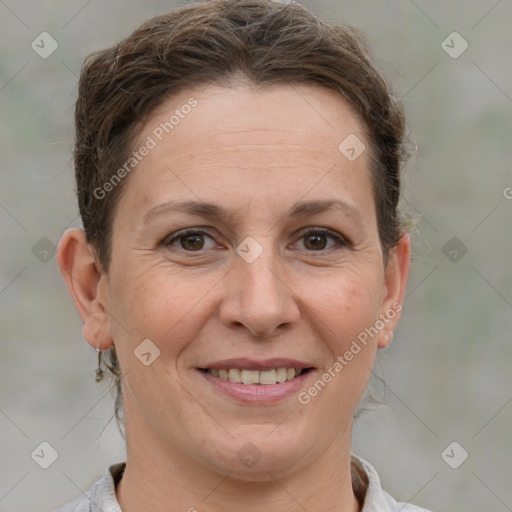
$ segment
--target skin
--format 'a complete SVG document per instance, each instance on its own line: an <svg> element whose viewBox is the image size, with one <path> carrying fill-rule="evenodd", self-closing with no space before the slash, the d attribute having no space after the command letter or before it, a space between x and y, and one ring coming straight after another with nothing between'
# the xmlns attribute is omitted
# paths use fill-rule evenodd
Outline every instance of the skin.
<svg viewBox="0 0 512 512"><path fill-rule="evenodd" d="M361 332L402 301L409 268L410 248L408 235L403 235L385 265L379 237L366 151L352 163L337 148L349 134L354 134L368 146L362 125L347 103L335 93L315 85L276 86L263 89L239 85L228 88L211 86L190 90L166 100L141 131L136 147L191 96L199 103L138 165L128 178L114 218L111 261L108 274L102 272L80 229L67 231L59 244L57 261L82 319L84 337L92 347L104 350L115 344L123 373L123 390L126 421L127 467L116 494L124 512L184 510L213 511L268 511L325 510L352 512L360 509L351 487L350 447L353 412L367 384L377 349L389 344L399 313L305 406L294 395L273 404L247 405L218 392L196 369L214 361L235 357L263 358L286 357L310 362L314 368L304 389L310 387L346 351ZM212 202L230 212L224 220L177 212L158 213L144 223L144 216L156 206L172 200ZM296 202L332 199L347 202L357 211L333 210L291 218L287 213ZM235 250L247 236L253 237L264 251L253 263L246 263ZM148 338L160 349L160 356L147 367L134 356L135 348ZM236 454L249 441L262 456L254 466L248 468ZM195 228L208 234L186 246L187 237L172 241L172 235L185 228ZM343 244L328 236L303 235L314 228L326 228L348 240Z"/></svg>

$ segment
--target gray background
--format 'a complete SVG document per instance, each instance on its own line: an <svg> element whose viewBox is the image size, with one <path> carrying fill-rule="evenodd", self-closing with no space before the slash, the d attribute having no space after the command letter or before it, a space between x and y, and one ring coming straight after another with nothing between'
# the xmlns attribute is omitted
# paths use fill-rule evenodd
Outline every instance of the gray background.
<svg viewBox="0 0 512 512"><path fill-rule="evenodd" d="M512 423L511 320L512 295L511 248L512 191L511 158L512 80L510 52L512 48L512 0L433 1L419 0L365 1L322 0L305 2L310 9L328 19L347 22L363 30L372 42L372 51L383 73L390 78L403 98L409 119L410 135L418 144L418 153L406 168L404 209L419 216L414 240L415 254L402 321L391 347L381 355L375 371L387 382L387 390L379 392L386 405L360 418L355 424L354 451L376 465L385 489L397 498L440 511L485 510L512 511ZM94 383L95 352L81 338L81 323L55 264L52 248L67 227L79 226L70 158L73 135L72 119L78 73L85 54L115 43L142 22L179 4L168 1L0 0L0 120L1 140L0 235L1 239L0 288L1 355L0 369L0 511L49 511L86 489L107 465L123 459L124 449L114 421L102 432L114 409L107 385ZM45 471L30 456L43 440L58 451L58 459ZM453 470L440 455L455 440L470 454L461 466ZM42 31L48 31L60 46L45 60L30 45ZM441 43L456 30L470 45L457 59L447 54ZM447 452L452 466L461 461L461 447ZM448 39L446 44L460 50L460 41Z"/></svg>

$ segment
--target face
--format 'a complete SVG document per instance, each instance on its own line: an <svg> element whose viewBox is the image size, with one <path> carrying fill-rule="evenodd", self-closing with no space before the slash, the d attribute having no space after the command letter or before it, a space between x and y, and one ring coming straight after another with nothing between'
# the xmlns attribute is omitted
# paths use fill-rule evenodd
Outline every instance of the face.
<svg viewBox="0 0 512 512"><path fill-rule="evenodd" d="M352 415L368 381L377 348L387 344L398 317L408 263L405 237L391 254L387 267L383 261L369 171L368 148L356 160L346 158L338 145L353 134L368 147L362 125L343 98L318 86L280 86L259 90L247 87L195 89L168 99L148 121L134 146L153 145L129 176L115 214L110 271L101 276L98 297L106 311L91 345L115 343L124 377L123 388L128 445L151 438L164 453L179 454L218 472L236 471L250 479L259 471L286 472L320 460L330 449L349 445ZM168 134L161 127L177 109L179 114ZM247 455L259 461L252 467Z"/></svg>

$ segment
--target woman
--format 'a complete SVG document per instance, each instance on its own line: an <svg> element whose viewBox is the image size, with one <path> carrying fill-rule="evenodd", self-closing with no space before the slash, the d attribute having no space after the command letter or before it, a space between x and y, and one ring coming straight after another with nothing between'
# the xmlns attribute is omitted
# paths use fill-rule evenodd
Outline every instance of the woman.
<svg viewBox="0 0 512 512"><path fill-rule="evenodd" d="M58 264L83 321L84 338L100 355L107 350L118 387L118 413L122 403L128 460L107 469L89 492L59 510L64 511L233 511L242 508L248 511L415 511L423 509L396 501L383 491L373 467L350 452L352 416L367 384L377 349L389 345L399 317L409 268L410 244L399 217L400 169L405 159L403 111L369 61L361 35L351 29L326 24L298 4L283 5L266 0L216 0L194 4L148 21L119 44L88 59L81 73L76 110L75 165L79 206L85 230L67 230L58 247ZM101 380L104 371L99 364L96 377Z"/></svg>

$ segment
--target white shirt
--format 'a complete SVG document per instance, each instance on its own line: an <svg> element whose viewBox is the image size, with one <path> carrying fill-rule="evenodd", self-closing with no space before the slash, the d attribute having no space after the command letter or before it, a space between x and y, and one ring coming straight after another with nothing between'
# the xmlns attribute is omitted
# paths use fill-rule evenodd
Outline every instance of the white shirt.
<svg viewBox="0 0 512 512"><path fill-rule="evenodd" d="M352 483L355 494L363 500L364 504L361 512L430 512L425 509L406 503L396 501L381 488L380 480L374 468L367 462L352 454ZM98 478L89 491L60 508L57 512L122 512L116 497L115 488L121 479L126 463L118 463L107 468L103 474Z"/></svg>

